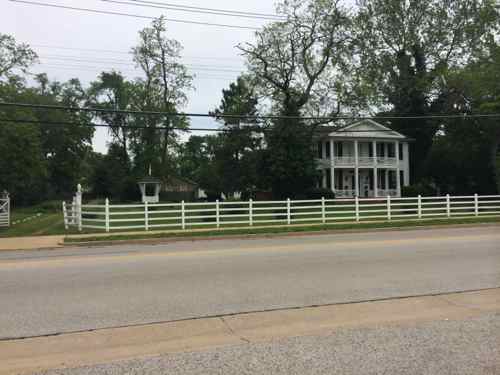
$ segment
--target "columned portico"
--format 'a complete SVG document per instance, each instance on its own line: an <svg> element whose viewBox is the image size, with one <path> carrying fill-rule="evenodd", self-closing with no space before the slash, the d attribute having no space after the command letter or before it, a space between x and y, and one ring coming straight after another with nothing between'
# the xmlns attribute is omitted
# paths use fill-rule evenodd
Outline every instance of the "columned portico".
<svg viewBox="0 0 500 375"><path fill-rule="evenodd" d="M336 132L331 132L318 143L320 160L319 166L322 170L322 177L321 186L330 189L335 192L338 197L384 197L388 195L396 197L401 196L401 186L409 183L408 141L404 136L370 120L366 120ZM363 129L350 133L346 129L358 126ZM366 134L361 134L366 130Z"/></svg>

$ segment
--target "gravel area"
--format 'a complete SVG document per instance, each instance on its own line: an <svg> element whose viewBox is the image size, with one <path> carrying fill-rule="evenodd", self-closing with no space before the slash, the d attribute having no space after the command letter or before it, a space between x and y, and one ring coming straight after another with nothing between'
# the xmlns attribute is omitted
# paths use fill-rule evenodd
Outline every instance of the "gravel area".
<svg viewBox="0 0 500 375"><path fill-rule="evenodd" d="M202 352L174 354L158 357L126 361L68 370L45 371L42 375L83 375L104 374L108 375L179 374L219 375L224 374L352 374L360 375L389 374L410 374L427 375L448 374L452 375L463 374L472 375L479 374L500 375L500 313L484 315L478 318L460 321L437 321L406 326L392 326L352 329L342 329L319 336L298 337L264 343L252 343L220 348Z"/></svg>

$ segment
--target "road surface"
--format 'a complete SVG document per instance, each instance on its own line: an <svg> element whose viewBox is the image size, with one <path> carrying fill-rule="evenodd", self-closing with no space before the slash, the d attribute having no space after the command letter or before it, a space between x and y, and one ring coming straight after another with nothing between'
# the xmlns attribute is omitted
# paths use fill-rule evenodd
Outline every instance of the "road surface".
<svg viewBox="0 0 500 375"><path fill-rule="evenodd" d="M143 324L248 312L339 303L500 287L500 226L472 228L417 230L269 238L265 239L182 242L158 245L127 245L98 248L85 248L30 252L0 252L0 340Z"/></svg>

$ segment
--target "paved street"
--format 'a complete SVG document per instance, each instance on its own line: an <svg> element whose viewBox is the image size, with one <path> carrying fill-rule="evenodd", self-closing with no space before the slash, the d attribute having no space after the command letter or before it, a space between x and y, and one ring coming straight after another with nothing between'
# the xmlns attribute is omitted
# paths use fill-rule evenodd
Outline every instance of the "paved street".
<svg viewBox="0 0 500 375"><path fill-rule="evenodd" d="M395 297L500 287L500 231L498 226L477 228L441 229L354 234L322 235L243 240L224 240L174 243L152 246L142 245L70 249L34 252L9 252L0 254L0 301L4 302L0 311L0 338L25 337L209 316Z"/></svg>

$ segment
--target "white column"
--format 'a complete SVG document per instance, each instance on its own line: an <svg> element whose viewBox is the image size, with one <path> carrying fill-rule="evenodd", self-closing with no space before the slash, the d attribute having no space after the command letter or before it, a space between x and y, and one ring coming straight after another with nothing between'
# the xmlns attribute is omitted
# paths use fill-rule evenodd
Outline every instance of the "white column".
<svg viewBox="0 0 500 375"><path fill-rule="evenodd" d="M385 189L388 190L389 190L389 177L390 169L385 169Z"/></svg>
<svg viewBox="0 0 500 375"><path fill-rule="evenodd" d="M396 175L397 192L397 196L400 197L401 197L401 188L400 173L400 169L399 150L399 141L396 141L395 144L395 151L396 163L397 167L396 169L397 177Z"/></svg>
<svg viewBox="0 0 500 375"><path fill-rule="evenodd" d="M327 188L327 184L326 169L322 168L322 188Z"/></svg>
<svg viewBox="0 0 500 375"><path fill-rule="evenodd" d="M334 141L332 138L330 141L330 167L332 191L335 192L335 177L334 158Z"/></svg>
<svg viewBox="0 0 500 375"><path fill-rule="evenodd" d="M358 142L356 139L354 142L355 162L355 196L358 197L359 195L359 175L358 158L359 160L358 153Z"/></svg>

